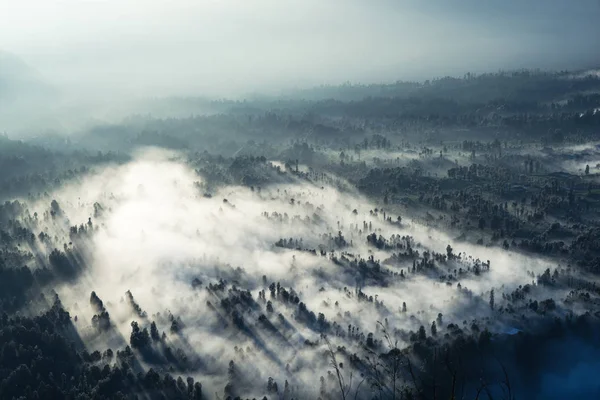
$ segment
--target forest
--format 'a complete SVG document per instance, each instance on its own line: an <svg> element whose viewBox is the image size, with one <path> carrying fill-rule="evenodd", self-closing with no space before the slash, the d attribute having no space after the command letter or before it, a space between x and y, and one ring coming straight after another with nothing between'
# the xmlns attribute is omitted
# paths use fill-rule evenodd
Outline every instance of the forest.
<svg viewBox="0 0 600 400"><path fill-rule="evenodd" d="M178 96L151 99L123 119L91 123L68 133L55 126L23 136L0 126L0 399L204 399L331 400L542 399L595 398L600 395L600 255L600 75L597 70L547 71L525 69L390 83L329 85L233 100Z"/></svg>

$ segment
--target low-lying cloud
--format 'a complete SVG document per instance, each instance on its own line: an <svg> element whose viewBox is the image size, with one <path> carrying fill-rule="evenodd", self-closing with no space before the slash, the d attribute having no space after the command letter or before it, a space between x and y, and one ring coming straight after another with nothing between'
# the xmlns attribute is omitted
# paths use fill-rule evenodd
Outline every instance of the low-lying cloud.
<svg viewBox="0 0 600 400"><path fill-rule="evenodd" d="M230 359L240 360L238 349L251 349L251 362L258 367L251 374L261 383L271 375L280 381L291 378L285 367L292 371L297 384L313 387L328 367L317 354L304 344L306 340L317 340L320 334L295 318L296 306L273 301L275 314L281 313L285 321L278 335L267 334L254 326L265 306L259 299L259 292L265 290L269 299L268 285L278 281L283 289L295 291L310 312L323 313L327 321L339 324L344 332L352 325L366 334L377 331L378 322L385 321L393 329L417 330L420 325L429 326L442 312L445 324L489 316L488 293L491 289L508 292L545 270L556 266L542 260L502 250L457 242L442 232L415 224L406 215L401 225L384 220L382 212L359 194L302 182L259 189L237 186L223 187L208 197L198 189L201 177L188 167L180 155L159 150L147 150L138 154L131 163L107 168L51 194L69 219L69 223L49 225L47 233L68 239L68 226L89 222L96 228L85 249L91 264L77 280L56 288L63 302L78 321L76 325L89 349L103 351L108 346L121 347L128 344L132 319L147 327L150 321L156 320L160 331L170 332L165 316L170 314L184 323L182 333L171 337L172 342L193 353L205 365L196 371L197 377L218 392L226 384L223 373ZM490 270L479 275L468 273L458 278L464 290L458 290L455 282L447 284L434 274L410 274L411 262L385 263L395 250L380 250L367 244L366 237L371 231L385 238L410 236L415 251L445 253L448 243L460 257L445 267L451 276L454 268L467 269L490 262ZM219 305L220 299L206 286L218 283L222 278L242 290L249 290L261 308L242 311L252 335L223 326L228 317L208 304ZM95 311L81 301L93 291L102 299L119 335L99 336L91 329L90 321ZM380 284L362 275L347 264L356 257L381 261L381 268L397 273ZM125 298L128 290L148 319L135 314ZM357 343L334 338L358 353L362 351ZM275 245L280 239L294 243L290 248ZM491 323L488 329L500 331L506 327ZM346 245L336 246L337 235L342 235ZM315 254L294 248L317 249ZM365 296L374 296L375 301L365 301ZM40 214L47 204L38 204ZM408 312L402 312L403 303L407 304Z"/></svg>

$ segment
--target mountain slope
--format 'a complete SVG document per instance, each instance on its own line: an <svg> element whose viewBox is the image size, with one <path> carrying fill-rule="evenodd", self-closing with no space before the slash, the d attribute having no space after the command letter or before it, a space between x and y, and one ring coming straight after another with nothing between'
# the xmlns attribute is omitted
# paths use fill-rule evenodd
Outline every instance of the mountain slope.
<svg viewBox="0 0 600 400"><path fill-rule="evenodd" d="M43 79L37 71L18 57L10 53L0 51L0 101L5 102L11 102L19 100L26 100L50 95L53 91L52 87L43 81Z"/></svg>

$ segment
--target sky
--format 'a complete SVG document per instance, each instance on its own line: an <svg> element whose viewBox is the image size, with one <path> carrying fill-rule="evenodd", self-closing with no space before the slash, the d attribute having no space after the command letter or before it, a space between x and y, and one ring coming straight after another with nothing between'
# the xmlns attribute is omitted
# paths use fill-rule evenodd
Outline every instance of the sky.
<svg viewBox="0 0 600 400"><path fill-rule="evenodd" d="M595 67L600 61L598 46L600 39L600 0L507 0L503 1L447 0L184 0L0 0L0 50L18 55L50 81L65 87L144 95L161 94L200 94L228 96L253 91L264 92L279 89L351 82L382 82L403 79L427 79L438 76L523 67L550 69Z"/></svg>

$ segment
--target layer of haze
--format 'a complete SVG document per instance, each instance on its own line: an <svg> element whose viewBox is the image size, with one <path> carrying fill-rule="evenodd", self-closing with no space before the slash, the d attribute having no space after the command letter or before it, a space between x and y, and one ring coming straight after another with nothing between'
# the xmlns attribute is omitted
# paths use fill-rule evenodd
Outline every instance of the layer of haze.
<svg viewBox="0 0 600 400"><path fill-rule="evenodd" d="M511 68L587 68L600 61L598 53L600 4L595 0L547 0L482 2L474 0L447 1L443 0L416 1L384 0L149 0L144 2L129 0L0 0L0 49L20 56L50 82L65 90L112 97L125 94L131 96L198 94L213 96L238 96L252 91L267 92L283 88L318 85L324 83L392 81L398 79L428 79L435 76Z"/></svg>
<svg viewBox="0 0 600 400"><path fill-rule="evenodd" d="M222 278L251 291L254 299L271 282L280 282L284 288L294 288L308 308L345 328L349 323L367 333L375 329L378 321L388 321L392 328L417 330L420 324L429 326L441 311L447 324L489 316L488 295L490 289L509 292L531 278L529 272L539 273L557 265L540 259L495 248L488 248L455 241L443 232L411 223L408 215L401 226L384 222L382 216L371 216L374 205L357 193L348 193L299 181L255 191L239 186L224 187L211 198L201 196L194 183L203 179L181 161L180 155L157 149L148 149L138 152L131 163L106 168L51 193L69 220L52 219L44 229L50 236L67 237L69 226L84 223L91 217L98 228L85 247L90 267L76 280L56 288L65 306L79 319L76 325L89 350L124 347L131 331L130 320L138 320L144 328L151 321L140 319L120 300L129 289L150 317L168 310L185 323L182 336L172 335L168 339L182 346L181 339L207 364L196 377L215 392L226 384L218 376L235 356L234 348L260 347L252 361L254 382L265 382L270 375L281 381L288 379L281 365L290 364L294 379L309 389L327 367L312 349L304 345L304 339L316 340L319 334L296 320L297 306L274 300L275 315L267 314L273 321L280 312L294 328L283 341L266 335L256 323L265 306L242 312L246 325L261 342L235 329L224 329L222 318L206 302L220 303L213 290L193 289L191 281L199 277L204 287ZM472 296L425 274L392 279L384 286L360 278L356 268L350 268L325 257L273 245L281 238L301 239L308 248L329 247L327 237L340 231L350 244L344 251L385 261L392 253L367 246L364 233L357 230L364 220L373 224L373 230L388 238L392 235L409 235L414 238L414 250L444 252L448 244L463 255L465 263L454 261L439 267L449 269L471 265L476 258L493 260L490 271L481 275L463 274L460 283L474 292ZM89 325L93 312L84 301L93 290L104 300L117 334L100 336ZM355 298L356 287L384 302L381 307ZM389 263L382 266L397 272L411 268L410 259L399 264ZM494 332L505 330L504 322L490 321L489 328ZM41 215L47 206L47 199L31 207ZM359 353L362 349L351 342L338 342ZM105 211L96 217L93 205L97 201ZM399 312L403 302L407 302L409 313ZM168 324L157 322L160 330L168 330ZM290 217L281 220L273 212ZM266 286L262 281L263 274L268 278ZM342 254L334 250L339 260Z"/></svg>

